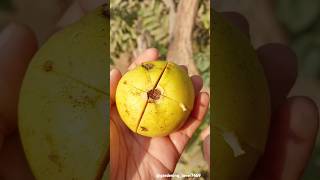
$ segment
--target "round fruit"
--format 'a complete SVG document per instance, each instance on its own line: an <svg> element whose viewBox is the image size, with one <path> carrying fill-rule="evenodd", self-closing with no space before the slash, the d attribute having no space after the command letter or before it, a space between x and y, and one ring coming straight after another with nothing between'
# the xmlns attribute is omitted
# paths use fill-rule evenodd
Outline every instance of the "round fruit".
<svg viewBox="0 0 320 180"><path fill-rule="evenodd" d="M238 30L227 23L218 13L213 13L213 39L211 47L212 65L212 74L213 110L213 118L211 122L212 131L211 134L212 141L211 152L212 161L211 170L213 179L222 180L244 180L248 179L262 154L263 154L267 138L270 118L270 100L267 83L263 69L257 58L254 50L250 44L247 37Z"/></svg>
<svg viewBox="0 0 320 180"><path fill-rule="evenodd" d="M123 121L132 131L141 135L150 137L161 136L165 136L180 128L187 119L193 107L194 99L195 97L193 84L187 72L181 67L173 63L165 61L154 61L144 63L133 70L126 73L119 82L116 92L116 103L118 111Z"/></svg>
<svg viewBox="0 0 320 180"><path fill-rule="evenodd" d="M109 140L108 105L107 101L109 97L107 70L108 65L107 58L107 52L109 48L106 44L107 30L107 21L106 17L108 5L105 5L83 17L80 21L55 34L46 42L33 59L27 70L20 94L19 111L19 129L24 150L32 171L36 179L44 180L73 179L82 180L107 178L105 170L108 162L109 152Z"/></svg>

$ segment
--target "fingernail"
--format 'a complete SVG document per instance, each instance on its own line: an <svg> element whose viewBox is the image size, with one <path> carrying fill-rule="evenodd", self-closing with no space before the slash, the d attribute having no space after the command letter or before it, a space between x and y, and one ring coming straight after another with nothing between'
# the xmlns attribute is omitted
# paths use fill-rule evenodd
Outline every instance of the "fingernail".
<svg viewBox="0 0 320 180"><path fill-rule="evenodd" d="M307 98L301 97L295 97L293 103L291 106L291 114L292 120L290 126L291 129L294 134L297 138L302 140L309 139L314 136L314 133L317 132L318 126L318 114L317 107L313 101Z"/></svg>
<svg viewBox="0 0 320 180"><path fill-rule="evenodd" d="M114 77L114 75L116 71L117 70L113 69L110 71L110 80L113 75Z"/></svg>
<svg viewBox="0 0 320 180"><path fill-rule="evenodd" d="M14 23L11 23L1 32L0 37L0 46L3 46L12 39L13 36L19 31L19 27L18 25Z"/></svg>

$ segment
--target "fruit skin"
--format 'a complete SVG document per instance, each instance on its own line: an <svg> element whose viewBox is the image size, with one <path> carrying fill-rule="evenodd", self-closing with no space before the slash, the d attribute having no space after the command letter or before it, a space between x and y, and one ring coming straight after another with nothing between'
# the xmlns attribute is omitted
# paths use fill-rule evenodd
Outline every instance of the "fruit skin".
<svg viewBox="0 0 320 180"><path fill-rule="evenodd" d="M213 39L211 47L212 59L212 76L211 83L213 87L213 115L211 136L212 136L211 156L212 178L219 180L248 180L259 158L263 154L268 133L270 117L270 98L267 83L263 69L257 58L254 50L250 44L247 37L238 30L227 23L218 13L213 13ZM223 137L223 132L233 132L245 152L242 156L235 157L231 148L226 142Z"/></svg>
<svg viewBox="0 0 320 180"><path fill-rule="evenodd" d="M116 105L121 118L130 130L141 135L150 137L165 136L180 128L188 117L193 108L194 100L194 88L191 80L187 73L179 66L171 62L163 61L153 61L144 63L133 70L126 73L121 79L118 84L116 92ZM161 94L157 100L153 100L150 96L148 99L148 92L153 89L159 90Z"/></svg>
<svg viewBox="0 0 320 180"><path fill-rule="evenodd" d="M27 70L20 94L19 107L19 129L25 154L35 178L40 180L75 179L99 179L102 175L107 162L109 141L109 124L107 120L109 108L107 101L109 92L107 72L109 65L107 53L109 48L106 42L107 38L107 30L106 7L102 6L90 13L74 24L52 36L34 57Z"/></svg>

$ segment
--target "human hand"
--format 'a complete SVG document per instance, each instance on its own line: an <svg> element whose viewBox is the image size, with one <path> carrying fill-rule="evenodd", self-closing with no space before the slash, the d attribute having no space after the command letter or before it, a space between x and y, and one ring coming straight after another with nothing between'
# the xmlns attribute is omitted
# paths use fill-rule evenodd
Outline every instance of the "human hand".
<svg viewBox="0 0 320 180"><path fill-rule="evenodd" d="M37 50L37 41L33 32L25 26L16 23L12 23L0 34L0 46L1 50L0 55L0 130L0 179L19 179L30 180L34 178L27 164L21 144L17 127L17 108L20 88L24 74L31 59ZM57 25L57 29L60 29L69 24L77 20L89 10L95 8L99 4L105 3L105 0L78 0L67 10Z"/></svg>
<svg viewBox="0 0 320 180"><path fill-rule="evenodd" d="M194 108L189 118L183 126L183 127L176 131L165 137L147 138L134 133L126 127L119 116L115 103L115 94L117 85L121 77L120 71L114 68L110 73L110 144L111 179L155 179L157 174L169 174L173 173L177 163L183 151L183 150L190 138L202 121L207 111L209 103L209 95L204 92L200 92L203 84L202 80L200 76L192 76L191 78L196 92L196 96ZM148 49L137 58L129 68L132 69L136 66L144 62L158 60L158 51L154 49Z"/></svg>
<svg viewBox="0 0 320 180"><path fill-rule="evenodd" d="M272 108L273 112L270 127L269 136L264 154L261 158L252 176L252 180L296 180L301 178L311 155L315 142L319 125L318 109L315 103L310 99L306 97L293 97L287 98L288 94L295 82L297 74L297 63L296 57L293 51L285 45L275 44L267 44L257 49L257 55L264 68L267 80L268 80L271 97ZM225 18L229 20L234 25L238 27L241 31L249 36L249 26L247 21L240 15L233 13L224 13ZM204 141L204 153L207 161L210 163L210 132L207 128L202 134L202 138Z"/></svg>

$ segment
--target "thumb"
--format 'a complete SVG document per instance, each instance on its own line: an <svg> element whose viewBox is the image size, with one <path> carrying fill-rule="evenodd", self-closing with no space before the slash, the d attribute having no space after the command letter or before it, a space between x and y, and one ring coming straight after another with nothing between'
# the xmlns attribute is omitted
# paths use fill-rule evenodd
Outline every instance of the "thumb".
<svg viewBox="0 0 320 180"><path fill-rule="evenodd" d="M110 72L110 105L113 105L115 101L116 88L117 88L118 83L120 80L122 76L120 71L117 69L112 69Z"/></svg>

